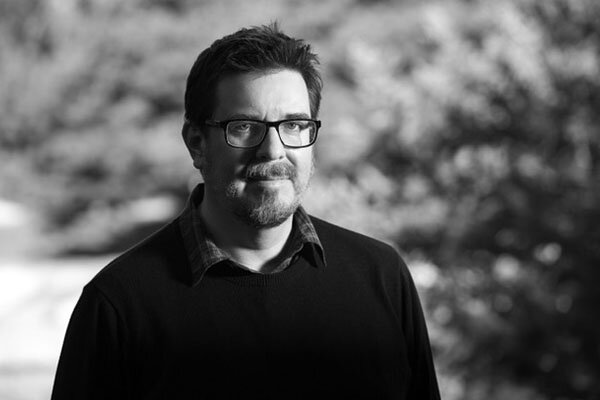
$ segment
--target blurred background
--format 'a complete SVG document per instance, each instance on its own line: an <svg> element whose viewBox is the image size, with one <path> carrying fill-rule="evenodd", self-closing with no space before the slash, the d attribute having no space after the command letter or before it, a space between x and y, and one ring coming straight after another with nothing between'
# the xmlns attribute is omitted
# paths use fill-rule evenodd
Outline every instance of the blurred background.
<svg viewBox="0 0 600 400"><path fill-rule="evenodd" d="M189 0L0 0L0 400L48 399L67 321L84 284L112 257L175 216L198 178L180 137L185 79L198 53L217 38L243 27L278 20L286 33L307 39L320 55L325 84L321 118L324 122L317 147L317 170L305 207L314 214L396 245L407 259L425 306L443 399L600 399L600 391L600 85L600 2L593 0L421 0L193 1Z"/></svg>

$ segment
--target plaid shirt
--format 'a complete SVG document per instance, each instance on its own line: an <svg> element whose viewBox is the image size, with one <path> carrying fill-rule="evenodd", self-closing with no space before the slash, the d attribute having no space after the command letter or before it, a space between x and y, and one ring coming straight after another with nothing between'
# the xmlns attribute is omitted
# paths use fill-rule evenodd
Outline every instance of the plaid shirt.
<svg viewBox="0 0 600 400"><path fill-rule="evenodd" d="M204 192L204 185L198 185L193 191L189 198L185 208L179 218L179 223L185 246L192 269L193 284L197 284L203 277L208 269L221 262L228 262L232 265L251 272L258 273L236 262L224 251L215 244L201 217L199 208ZM324 251L310 218L303 208L299 207L293 217L293 223L291 240L284 248L283 260L271 273L283 271L295 261L306 246L312 247L315 256L317 267L325 264Z"/></svg>

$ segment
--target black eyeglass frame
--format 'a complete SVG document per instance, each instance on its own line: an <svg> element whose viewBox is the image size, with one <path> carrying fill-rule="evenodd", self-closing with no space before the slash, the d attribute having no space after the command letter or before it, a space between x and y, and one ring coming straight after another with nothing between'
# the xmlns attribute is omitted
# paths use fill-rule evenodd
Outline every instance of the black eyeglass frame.
<svg viewBox="0 0 600 400"><path fill-rule="evenodd" d="M244 149L249 149L259 147L264 141L267 135L267 133L270 127L274 127L282 144L286 147L296 149L310 147L316 142L319 130L321 126L321 121L307 118L293 118L276 121L267 121L244 118L235 118L237 119L232 119L220 121L214 120L206 120L204 125L215 127L220 127L223 131L225 141L230 147ZM264 124L267 128L262 138L256 145L248 147L235 145L229 142L227 134L227 127L230 122L238 122L240 121L256 122ZM282 139L279 130L280 123L291 122L293 121L300 121L313 122L316 127L314 137L309 144L298 146L293 146L285 144Z"/></svg>

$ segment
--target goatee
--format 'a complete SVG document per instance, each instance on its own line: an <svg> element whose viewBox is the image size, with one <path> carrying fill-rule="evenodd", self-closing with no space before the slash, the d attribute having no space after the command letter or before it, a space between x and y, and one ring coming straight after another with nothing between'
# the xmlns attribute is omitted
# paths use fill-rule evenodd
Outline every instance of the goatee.
<svg viewBox="0 0 600 400"><path fill-rule="evenodd" d="M281 224L294 214L300 204L301 196L306 189L307 184L303 186L298 180L296 170L292 165L282 162L277 163L262 163L249 165L246 169L245 174L245 179L249 182L263 180L290 179L294 187L294 198L292 202L286 203L279 200L279 195L276 189L263 188L260 193L260 197L254 199L246 198L237 198L234 185L228 186L226 196L228 199L235 200L233 210L234 214L242 221L250 226L258 228L265 228L277 226Z"/></svg>

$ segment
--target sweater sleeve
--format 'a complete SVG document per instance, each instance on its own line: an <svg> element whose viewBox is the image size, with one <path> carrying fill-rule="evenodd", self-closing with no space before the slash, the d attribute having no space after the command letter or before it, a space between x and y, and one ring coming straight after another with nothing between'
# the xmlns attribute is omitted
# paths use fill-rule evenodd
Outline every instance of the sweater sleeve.
<svg viewBox="0 0 600 400"><path fill-rule="evenodd" d="M126 399L127 388L123 365L124 355L124 324L113 306L99 289L91 284L85 287L70 319L58 365L51 400L74 399Z"/></svg>
<svg viewBox="0 0 600 400"><path fill-rule="evenodd" d="M411 399L434 400L439 400L440 396L429 338L422 308L414 282L405 263L400 258L400 268L402 275L402 294L403 324L405 328L405 338L406 338L412 377L407 398Z"/></svg>

